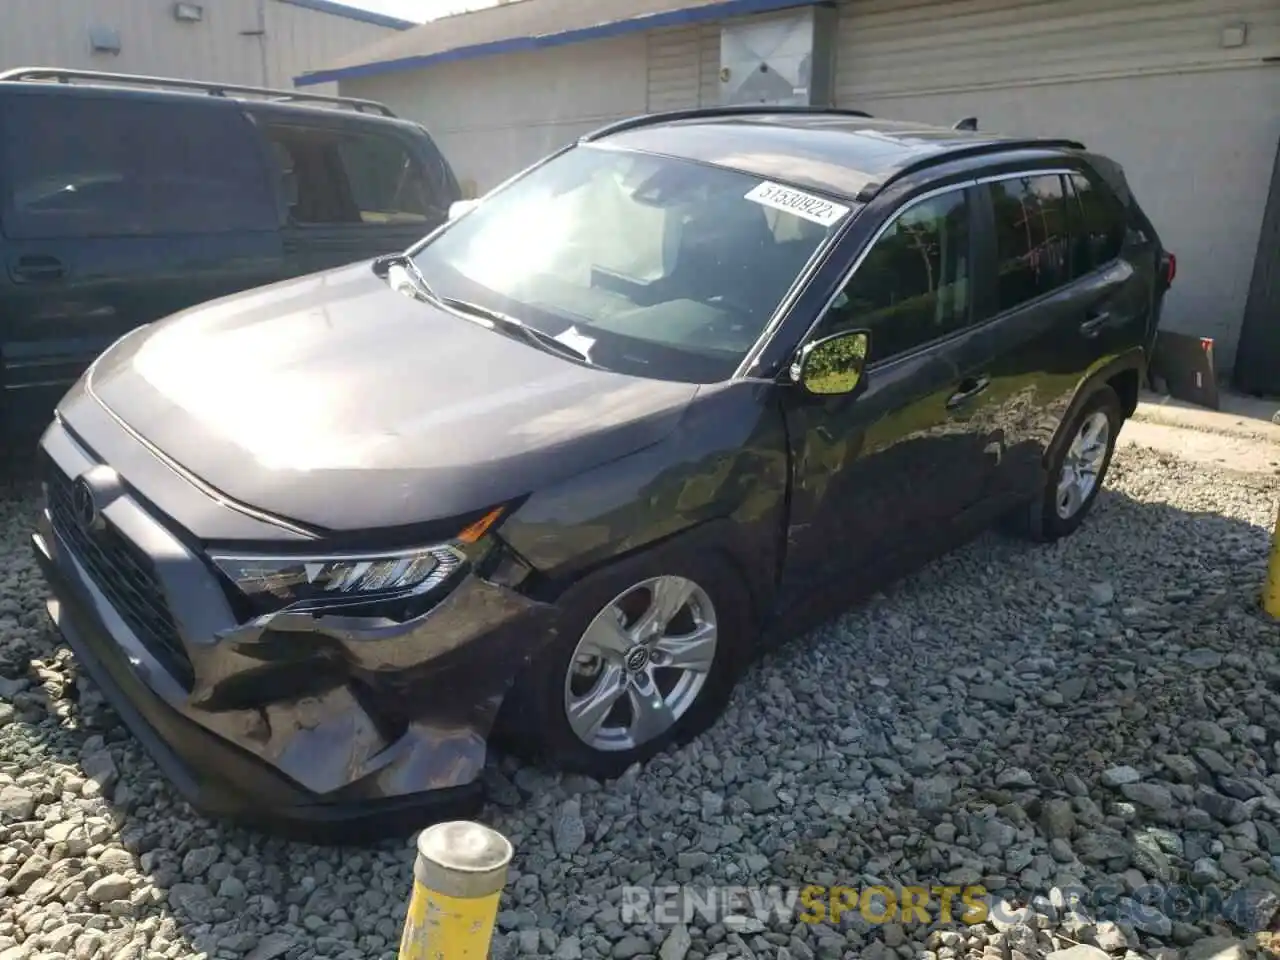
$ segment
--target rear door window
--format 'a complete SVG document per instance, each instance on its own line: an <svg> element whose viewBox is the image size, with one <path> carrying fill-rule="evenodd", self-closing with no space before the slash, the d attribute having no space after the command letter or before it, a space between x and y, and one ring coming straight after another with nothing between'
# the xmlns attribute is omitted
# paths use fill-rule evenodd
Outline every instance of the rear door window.
<svg viewBox="0 0 1280 960"><path fill-rule="evenodd" d="M6 128L22 134L4 138L4 233L15 239L216 234L239 231L275 230L276 218L267 172L249 121L237 110L200 104L129 97L55 96L42 94L9 96L4 105Z"/></svg>
<svg viewBox="0 0 1280 960"><path fill-rule="evenodd" d="M445 214L421 166L399 139L380 134L287 126L272 126L265 130L283 182L287 212L294 222L305 225L424 224L438 220Z"/></svg>
<svg viewBox="0 0 1280 960"><path fill-rule="evenodd" d="M1070 281L1068 248L1070 240L1068 226L1066 196L1062 177L1056 174L1027 176L997 181L989 185L993 210L997 260L997 310L1002 312L1016 308L1023 303L1054 291Z"/></svg>
<svg viewBox="0 0 1280 960"><path fill-rule="evenodd" d="M1082 174L1073 174L1070 179L1073 188L1072 217L1072 271L1075 276L1082 276L1115 260L1120 254L1127 228L1126 211L1117 197L1102 183L1093 181Z"/></svg>

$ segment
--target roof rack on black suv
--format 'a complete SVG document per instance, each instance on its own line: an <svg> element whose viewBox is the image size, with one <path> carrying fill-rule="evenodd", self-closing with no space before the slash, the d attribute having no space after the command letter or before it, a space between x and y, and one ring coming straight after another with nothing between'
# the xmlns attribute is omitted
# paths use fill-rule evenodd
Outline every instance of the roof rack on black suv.
<svg viewBox="0 0 1280 960"><path fill-rule="evenodd" d="M0 73L0 81L34 81L68 83L75 81L113 85L152 87L167 89L202 91L212 96L261 97L269 100L321 104L350 107L358 112L374 112L393 119L396 115L387 106L379 102L354 98L302 93L296 91L194 80L157 77L96 71L41 67L22 67Z"/></svg>
<svg viewBox="0 0 1280 960"><path fill-rule="evenodd" d="M950 148L944 152L927 154L904 163L890 172L882 181L869 183L857 194L856 198L859 203L867 203L888 186L912 173L955 160L973 158L989 155L1031 150L1067 150L1082 151L1086 149L1083 143L1075 140L1062 138L1009 138L975 142L971 145Z"/></svg>
<svg viewBox="0 0 1280 960"><path fill-rule="evenodd" d="M651 125L676 122L688 119L759 115L764 116L793 114L806 115L828 115L871 119L872 115L864 111L820 106L748 104L703 107L653 113L630 118L608 125L583 136L581 142L590 142L625 131Z"/></svg>

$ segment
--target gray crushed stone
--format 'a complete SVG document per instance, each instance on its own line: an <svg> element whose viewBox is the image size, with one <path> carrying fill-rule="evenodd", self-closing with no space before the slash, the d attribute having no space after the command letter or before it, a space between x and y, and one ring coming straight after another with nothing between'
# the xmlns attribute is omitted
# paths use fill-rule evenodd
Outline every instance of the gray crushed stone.
<svg viewBox="0 0 1280 960"><path fill-rule="evenodd" d="M988 535L760 663L744 680L723 720L697 741L605 786L579 777L557 777L501 759L486 773L492 802L484 817L510 837L518 851L497 923L494 957L539 956L558 960L890 957L989 960L1242 960L1253 953L1249 933L1276 923L1280 891L1280 632L1257 608L1278 489L1270 478L1217 471L1135 447L1120 451L1094 517L1069 541L1043 548ZM285 842L198 817L178 798L45 624L42 584L27 547L35 491L21 486L0 497L0 960L156 960L195 957L262 960L395 958L411 879L410 839L352 851ZM837 923L805 924L794 916L666 924L624 921L623 886L714 885L897 887L981 883L1003 907L976 925L872 924L852 910ZM1197 915L1140 900L1154 883L1222 892L1232 910ZM1079 903L1071 890L1101 890L1095 902Z"/></svg>

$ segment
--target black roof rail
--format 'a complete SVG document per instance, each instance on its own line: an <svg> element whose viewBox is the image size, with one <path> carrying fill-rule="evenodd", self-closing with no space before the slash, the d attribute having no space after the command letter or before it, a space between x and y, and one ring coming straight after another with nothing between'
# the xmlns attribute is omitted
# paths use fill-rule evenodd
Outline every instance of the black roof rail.
<svg viewBox="0 0 1280 960"><path fill-rule="evenodd" d="M1067 150L1086 150L1085 144L1074 140L1051 138L995 139L967 146L935 152L912 161L895 170L882 182L868 184L857 194L856 201L866 203L891 184L914 172L947 162L1014 150L1056 149Z"/></svg>
<svg viewBox="0 0 1280 960"><path fill-rule="evenodd" d="M871 114L856 110L818 106L747 104L692 108L641 115L613 123L580 137L580 142L589 142L622 132L647 126L689 119L761 115L784 115L841 116L871 119Z"/></svg>
<svg viewBox="0 0 1280 960"><path fill-rule="evenodd" d="M0 72L0 81L52 81L62 83L81 81L110 85L146 87L201 91L213 96L257 96L276 102L291 102L325 104L350 107L358 112L374 112L386 117L396 118L396 114L385 105L375 101L286 90L203 81L83 70L41 67L23 67Z"/></svg>

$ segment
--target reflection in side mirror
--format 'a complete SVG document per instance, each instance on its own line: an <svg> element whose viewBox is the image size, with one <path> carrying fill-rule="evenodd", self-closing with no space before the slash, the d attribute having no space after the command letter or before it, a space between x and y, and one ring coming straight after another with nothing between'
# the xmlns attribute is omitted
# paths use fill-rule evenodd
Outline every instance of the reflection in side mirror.
<svg viewBox="0 0 1280 960"><path fill-rule="evenodd" d="M838 333L805 345L791 369L791 377L809 393L822 396L842 395L853 392L861 381L869 348L870 334L865 329Z"/></svg>
<svg viewBox="0 0 1280 960"><path fill-rule="evenodd" d="M449 220L453 220L457 219L478 205L479 200L460 200L451 204L448 211L448 216Z"/></svg>

